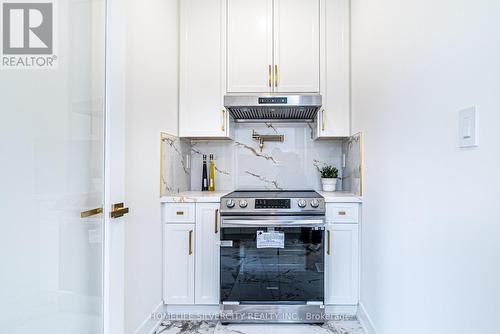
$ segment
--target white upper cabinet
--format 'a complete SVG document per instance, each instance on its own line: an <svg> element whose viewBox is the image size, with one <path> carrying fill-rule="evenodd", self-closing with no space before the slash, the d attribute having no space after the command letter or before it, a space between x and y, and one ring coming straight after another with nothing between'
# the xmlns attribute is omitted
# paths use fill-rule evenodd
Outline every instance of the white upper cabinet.
<svg viewBox="0 0 500 334"><path fill-rule="evenodd" d="M228 8L227 41L228 46L227 61L227 91L231 93L252 92L270 92L272 83L273 29L273 0L228 0L227 4Z"/></svg>
<svg viewBox="0 0 500 334"><path fill-rule="evenodd" d="M180 74L179 105L179 136L184 137L196 137L219 138L230 137L229 126L229 117L224 108L223 97L226 89L225 84L225 64L226 0L182 0L180 4Z"/></svg>
<svg viewBox="0 0 500 334"><path fill-rule="evenodd" d="M319 92L320 88L320 35L319 31L320 27L320 0L274 0L274 56L275 92L294 93L300 92L307 93Z"/></svg>
<svg viewBox="0 0 500 334"><path fill-rule="evenodd" d="M227 53L227 93L263 93L270 92L297 93L319 92L320 78L320 23L319 0L228 0Z"/></svg>
<svg viewBox="0 0 500 334"><path fill-rule="evenodd" d="M321 68L320 72L324 74L321 78L322 109L318 113L317 123L318 127L317 131L318 137L347 137L351 135L350 130L350 18L350 0L321 0L321 56Z"/></svg>

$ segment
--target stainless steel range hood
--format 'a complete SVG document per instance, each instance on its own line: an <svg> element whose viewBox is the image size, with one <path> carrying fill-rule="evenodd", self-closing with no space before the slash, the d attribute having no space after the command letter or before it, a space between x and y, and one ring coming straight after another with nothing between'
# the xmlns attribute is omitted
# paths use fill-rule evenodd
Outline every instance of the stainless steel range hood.
<svg viewBox="0 0 500 334"><path fill-rule="evenodd" d="M273 121L296 122L313 122L322 103L321 95L303 94L305 95L224 95L224 105L236 122L266 122Z"/></svg>

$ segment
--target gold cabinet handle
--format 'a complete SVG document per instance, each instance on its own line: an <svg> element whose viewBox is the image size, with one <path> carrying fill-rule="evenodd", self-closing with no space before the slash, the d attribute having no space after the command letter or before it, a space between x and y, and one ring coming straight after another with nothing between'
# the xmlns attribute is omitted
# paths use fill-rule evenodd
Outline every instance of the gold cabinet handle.
<svg viewBox="0 0 500 334"><path fill-rule="evenodd" d="M324 118L325 110L323 109L321 110L322 120L322 131L326 130L325 129L325 116Z"/></svg>
<svg viewBox="0 0 500 334"><path fill-rule="evenodd" d="M112 208L110 212L110 217L113 218L117 218L121 217L126 214L129 213L129 208L125 208L124 205L124 203L117 203L112 205Z"/></svg>
<svg viewBox="0 0 500 334"><path fill-rule="evenodd" d="M275 87L278 87L278 65L275 65Z"/></svg>
<svg viewBox="0 0 500 334"><path fill-rule="evenodd" d="M338 215L345 216L346 215L346 211L340 211L339 210Z"/></svg>
<svg viewBox="0 0 500 334"><path fill-rule="evenodd" d="M219 233L218 232L218 217L219 209L216 209L215 212L214 224L215 228L215 234Z"/></svg>
<svg viewBox="0 0 500 334"><path fill-rule="evenodd" d="M272 87L272 67L270 64L268 67L268 86L271 87Z"/></svg>
<svg viewBox="0 0 500 334"><path fill-rule="evenodd" d="M330 255L331 251L330 253L331 247L331 234L330 230L327 230L327 255Z"/></svg>
<svg viewBox="0 0 500 334"><path fill-rule="evenodd" d="M181 215L184 215L184 211L178 211L177 210L176 215L180 216L179 215L183 216Z"/></svg>
<svg viewBox="0 0 500 334"><path fill-rule="evenodd" d="M190 230L189 233L189 245L188 254L191 255L192 255L192 238L193 230Z"/></svg>
<svg viewBox="0 0 500 334"><path fill-rule="evenodd" d="M222 109L222 125L221 129L223 133L225 130L225 109Z"/></svg>
<svg viewBox="0 0 500 334"><path fill-rule="evenodd" d="M81 218L85 218L102 213L103 211L102 207L98 207L100 208L96 208L86 211L80 212L80 216Z"/></svg>

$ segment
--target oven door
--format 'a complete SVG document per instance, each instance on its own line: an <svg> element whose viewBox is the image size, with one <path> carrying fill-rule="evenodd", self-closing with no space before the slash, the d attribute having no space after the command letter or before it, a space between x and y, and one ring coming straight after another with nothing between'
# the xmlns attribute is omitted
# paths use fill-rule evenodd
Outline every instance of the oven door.
<svg viewBox="0 0 500 334"><path fill-rule="evenodd" d="M244 217L223 217L221 222L220 275L220 289L221 303L260 304L304 304L308 302L323 303L324 299L324 233L325 225L323 217Z"/></svg>

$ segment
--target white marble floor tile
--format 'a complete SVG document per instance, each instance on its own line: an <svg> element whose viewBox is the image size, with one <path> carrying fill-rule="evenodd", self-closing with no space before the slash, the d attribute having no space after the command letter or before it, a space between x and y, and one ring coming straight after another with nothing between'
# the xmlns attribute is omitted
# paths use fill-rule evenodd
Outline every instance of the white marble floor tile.
<svg viewBox="0 0 500 334"><path fill-rule="evenodd" d="M358 321L353 320L351 321L333 321L320 325L294 324L236 324L222 325L221 323L202 321L166 321L156 330L154 334L365 334Z"/></svg>
<svg viewBox="0 0 500 334"><path fill-rule="evenodd" d="M155 330L154 334L213 334L216 326L218 322L198 321L165 321Z"/></svg>

